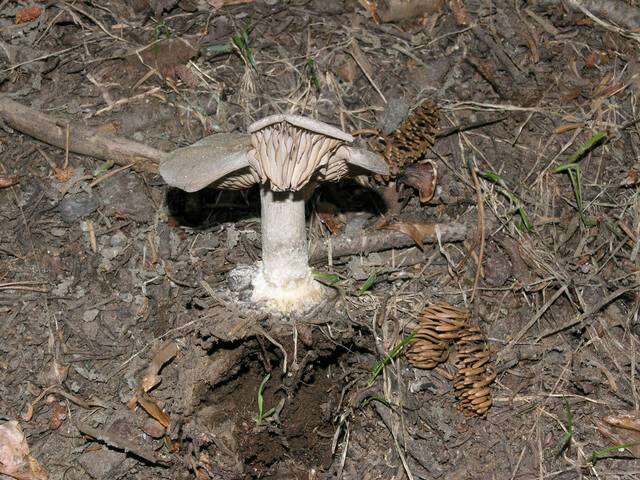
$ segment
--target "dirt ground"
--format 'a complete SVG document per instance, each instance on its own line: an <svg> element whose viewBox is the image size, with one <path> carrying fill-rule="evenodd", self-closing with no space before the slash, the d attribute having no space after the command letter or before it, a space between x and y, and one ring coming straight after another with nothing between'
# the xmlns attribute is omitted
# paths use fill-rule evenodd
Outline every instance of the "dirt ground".
<svg viewBox="0 0 640 480"><path fill-rule="evenodd" d="M640 183L640 3L636 0L511 2L506 0L388 1L321 0L291 1L170 0L34 2L0 0L0 478L37 479L195 478L200 479L640 479L640 395L638 391ZM230 273L261 258L259 191L206 190L190 194L166 186L153 158L111 158L107 149L83 156L75 136L81 126L104 138L124 137L166 153L215 133L244 132L253 121L278 111L311 116L353 133L358 142L385 155L394 173L388 178L358 179L318 186L307 206L311 245L377 234L409 241L365 254L312 255L314 269L331 282L335 297L307 315L289 318L247 307L242 295L229 289ZM466 309L488 343L495 379L491 385L492 406L485 415L464 415L451 378L456 376L456 355L435 369L413 368L402 349L427 307L440 302ZM11 116L10 99L56 120L63 143L41 143L51 127L40 117ZM396 132L419 114L421 119L411 132L424 140L417 155L408 155ZM457 231L458 237L415 239L434 224ZM4 435L10 429L24 435L29 455ZM433 166L438 173L435 193L429 186Z"/></svg>

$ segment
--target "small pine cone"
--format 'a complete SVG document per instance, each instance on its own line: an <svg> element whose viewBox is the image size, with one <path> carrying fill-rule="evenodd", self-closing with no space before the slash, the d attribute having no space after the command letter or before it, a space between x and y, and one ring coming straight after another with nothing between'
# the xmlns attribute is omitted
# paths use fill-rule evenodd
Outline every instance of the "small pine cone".
<svg viewBox="0 0 640 480"><path fill-rule="evenodd" d="M459 309L445 304L436 304L426 308L420 315L420 324L409 348L406 353L408 360L415 368L432 369L447 360L451 343L456 340L463 329L468 326L469 315L468 311Z"/></svg>
<svg viewBox="0 0 640 480"><path fill-rule="evenodd" d="M404 120L396 130L386 137L380 139L370 147L384 156L389 164L391 174L390 178L394 178L408 166L413 164L422 158L429 148L434 145L440 117L440 108L430 100L425 100Z"/></svg>
<svg viewBox="0 0 640 480"><path fill-rule="evenodd" d="M484 415L492 405L492 401L490 385L497 376L492 364L491 351L482 332L476 327L470 327L460 334L456 347L457 358L455 364L458 371L454 380L454 387L459 403L457 407L467 415Z"/></svg>

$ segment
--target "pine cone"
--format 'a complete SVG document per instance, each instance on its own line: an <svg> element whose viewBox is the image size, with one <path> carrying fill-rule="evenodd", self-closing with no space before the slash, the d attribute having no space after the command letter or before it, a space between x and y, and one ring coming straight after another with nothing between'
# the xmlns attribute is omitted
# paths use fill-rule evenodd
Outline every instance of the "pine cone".
<svg viewBox="0 0 640 480"><path fill-rule="evenodd" d="M469 316L468 311L459 309L445 304L436 304L426 308L420 315L420 325L406 353L408 360L415 368L432 369L447 360L451 343L459 337L461 331L468 326Z"/></svg>
<svg viewBox="0 0 640 480"><path fill-rule="evenodd" d="M461 333L456 345L457 358L455 364L458 372L454 381L454 387L459 404L458 408L467 415L483 415L488 411L492 404L490 385L496 377L491 360L491 351L481 330L476 327L469 327Z"/></svg>

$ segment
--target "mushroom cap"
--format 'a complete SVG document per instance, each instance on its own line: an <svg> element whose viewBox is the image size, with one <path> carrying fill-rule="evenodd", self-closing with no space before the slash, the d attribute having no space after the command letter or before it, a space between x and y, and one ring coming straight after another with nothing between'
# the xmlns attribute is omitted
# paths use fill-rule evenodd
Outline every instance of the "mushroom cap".
<svg viewBox="0 0 640 480"><path fill-rule="evenodd" d="M312 118L297 115L283 114L275 114L263 118L250 125L248 129L248 133L253 133L275 124L286 122L291 125L298 127L305 130L341 140L350 143L354 140L353 136L333 126Z"/></svg>
<svg viewBox="0 0 640 480"><path fill-rule="evenodd" d="M189 192L194 192L202 189L220 180L220 188L233 189L247 188L260 180L251 169L249 161L251 156L251 142L250 135L234 133L216 134L206 137L190 146L178 149L168 154L159 169L161 175L167 184Z"/></svg>
<svg viewBox="0 0 640 480"><path fill-rule="evenodd" d="M278 114L266 117L248 127L250 134L229 133L210 135L190 146L178 149L168 154L160 166L160 173L167 184L191 193L209 186L225 189L245 189L256 183L268 183L273 191L296 191L301 189L310 181L336 181L351 173L350 166L355 166L373 173L388 175L388 166L382 157L374 153L344 144L353 141L353 137L337 128L316 120L295 115Z"/></svg>

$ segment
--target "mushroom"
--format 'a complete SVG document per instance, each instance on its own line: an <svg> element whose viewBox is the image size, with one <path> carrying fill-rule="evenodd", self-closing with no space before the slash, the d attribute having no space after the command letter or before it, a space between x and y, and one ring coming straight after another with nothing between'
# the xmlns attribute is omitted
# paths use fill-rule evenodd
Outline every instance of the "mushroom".
<svg viewBox="0 0 640 480"><path fill-rule="evenodd" d="M339 180L352 172L351 167L382 175L388 174L387 164L380 155L349 145L354 141L352 136L331 125L306 117L284 114L275 114L253 123L246 134L214 134L192 145L170 153L160 167L160 172L166 183L191 193L208 186L225 189L243 189L257 183L261 185L262 262L254 279L252 299L286 313L301 311L322 299L325 287L314 280L309 266L305 220L305 203L317 182Z"/></svg>

